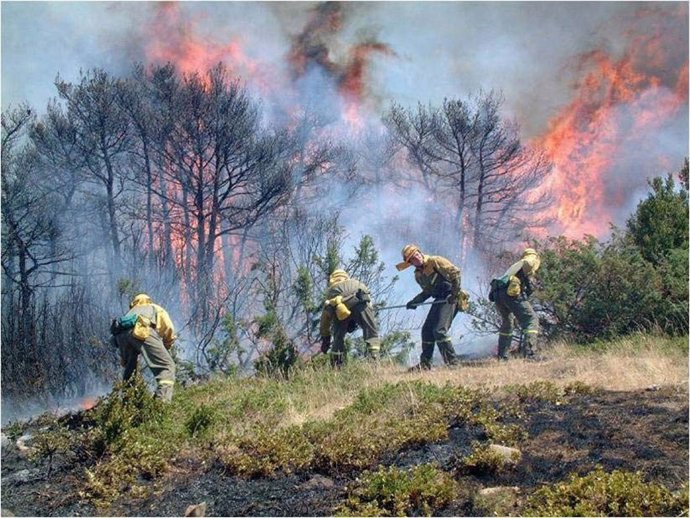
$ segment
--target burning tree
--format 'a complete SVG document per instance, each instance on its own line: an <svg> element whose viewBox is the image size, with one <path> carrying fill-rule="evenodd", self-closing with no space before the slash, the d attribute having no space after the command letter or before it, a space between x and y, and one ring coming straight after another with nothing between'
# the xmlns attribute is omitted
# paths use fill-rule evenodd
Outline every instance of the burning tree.
<svg viewBox="0 0 690 518"><path fill-rule="evenodd" d="M523 232L543 227L544 221L534 216L544 207L548 199L547 195L535 196L532 191L546 178L550 170L550 164L539 150L523 145L519 137L519 128L516 123L503 120L500 115L503 97L495 92L481 93L467 101L447 98L440 107L418 105L416 111L394 104L384 120L416 174L408 178L424 187L437 204L429 209L432 220L442 228L449 223L454 240L453 254L463 258L469 246L489 252L507 241L518 239Z"/></svg>

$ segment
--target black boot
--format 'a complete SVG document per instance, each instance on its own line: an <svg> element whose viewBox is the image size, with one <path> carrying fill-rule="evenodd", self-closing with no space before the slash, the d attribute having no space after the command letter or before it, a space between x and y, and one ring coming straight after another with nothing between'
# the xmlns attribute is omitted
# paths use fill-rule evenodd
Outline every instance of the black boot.
<svg viewBox="0 0 690 518"><path fill-rule="evenodd" d="M508 351L510 347L512 340L512 335L508 336L509 335L499 335L498 346L498 359L506 361L508 360Z"/></svg>

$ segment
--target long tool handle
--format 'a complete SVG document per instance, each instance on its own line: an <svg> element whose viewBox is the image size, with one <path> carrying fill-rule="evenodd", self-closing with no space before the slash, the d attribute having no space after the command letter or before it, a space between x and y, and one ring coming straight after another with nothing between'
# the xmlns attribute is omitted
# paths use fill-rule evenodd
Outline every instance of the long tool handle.
<svg viewBox="0 0 690 518"><path fill-rule="evenodd" d="M400 305L388 306L377 308L378 311L394 309L406 308L407 306L405 303L404 305ZM438 304L442 304L446 303L446 300L436 300L438 301L426 302L417 304L417 306L432 305Z"/></svg>

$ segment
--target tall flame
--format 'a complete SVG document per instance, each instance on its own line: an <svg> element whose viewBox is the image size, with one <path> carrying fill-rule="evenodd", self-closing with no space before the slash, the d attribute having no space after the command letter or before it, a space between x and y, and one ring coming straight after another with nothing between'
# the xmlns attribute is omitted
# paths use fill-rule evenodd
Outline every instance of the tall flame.
<svg viewBox="0 0 690 518"><path fill-rule="evenodd" d="M197 73L204 74L211 68L221 62L228 66L231 72L242 77L263 93L270 89L272 75L266 67L261 65L246 54L240 36L234 36L225 44L201 35L195 20L181 13L179 4L164 2L156 5L156 17L151 28L152 38L147 40L144 50L148 61L152 63L173 63L180 72L186 74Z"/></svg>
<svg viewBox="0 0 690 518"><path fill-rule="evenodd" d="M639 35L635 27L629 32L630 42L624 55L617 59L603 50L595 50L579 56L578 67L584 74L577 85L574 99L551 120L548 130L537 142L543 146L555 167L548 186L558 199L552 216L557 220L557 231L574 238L586 233L600 236L607 232L609 223L614 220L614 209L624 206L642 178L658 173L624 158L642 147L652 153L660 153L653 145L656 133L665 123L677 115L688 100L688 59L678 60L675 35L667 33L661 23L654 25L656 30ZM664 165L665 156L647 157L646 165ZM640 20L656 16L653 10L640 12ZM625 176L616 173L618 169L625 169Z"/></svg>

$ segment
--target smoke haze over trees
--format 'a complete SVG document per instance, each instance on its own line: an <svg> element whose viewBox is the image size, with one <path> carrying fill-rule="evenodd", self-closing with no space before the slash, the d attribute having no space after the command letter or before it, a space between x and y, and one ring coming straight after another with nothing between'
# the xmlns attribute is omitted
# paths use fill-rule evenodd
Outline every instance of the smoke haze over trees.
<svg viewBox="0 0 690 518"><path fill-rule="evenodd" d="M3 386L8 396L34 392L28 384L70 394L82 393L94 373L113 369L115 353L107 344L108 319L125 310L127 301L136 291L146 291L170 309L197 364L211 369L218 365L208 352L220 343L251 359L276 341L265 334L268 314L300 354L316 343L312 322L320 309L320 295L330 270L349 263L380 298L392 294L376 246L399 247L413 236L420 244L462 262L460 243L466 233L471 243L481 237L482 218L493 218L492 241L482 242L484 252L515 239L531 222L512 222L501 232L497 213L506 214L549 170L521 146L516 128L500 117L500 97L493 93L479 97L472 111L451 120L453 109L470 106L463 101L447 101L442 109L430 108L432 122L418 167L400 166L414 161L415 150L401 140L401 128L381 129L363 138L343 130L335 137L309 109L280 125L264 115L260 102L220 64L201 74L182 74L171 64L146 68L136 64L127 77L115 77L100 69L84 71L76 84L56 78L57 97L38 118L26 105L2 113L3 259ZM393 216L380 209L381 196L416 196L429 170L439 187L419 213L405 214L402 206ZM461 124L473 125L465 140L469 164L458 172L458 150L448 146L454 130ZM349 223L369 214L375 218L356 235ZM466 174L467 193L457 197L458 174ZM512 181L511 196L496 199L496 185L506 189ZM354 258L348 259L347 243L361 239ZM45 353L63 347L70 351L69 357ZM444 234L425 231L432 225L444 230ZM365 233L386 236L381 244ZM471 216L466 223L458 199ZM232 338L218 339L230 326ZM391 118L406 109L392 107Z"/></svg>
<svg viewBox="0 0 690 518"><path fill-rule="evenodd" d="M505 267L495 254L525 241L531 233L544 237L555 202L549 189L567 173L574 190L580 180L555 152L572 140L566 123L591 128L590 113L601 117L609 109L626 122L630 111L644 119L657 110L649 98L660 99L670 120L687 97L679 86L673 95L675 74L651 82L661 89L642 88L645 101L628 102L618 86L610 97L623 100L613 107L591 96L572 103L573 118L564 113L551 139L534 139L534 121L517 118L516 91L483 90L501 82L473 80L471 93L388 96L386 89L376 89L371 73L394 74L383 62L408 67L406 48L392 31L353 30L369 7L327 4L308 9L300 26L286 31L289 51L281 67L266 69L236 42L209 42L203 52L196 52L201 29L194 17L185 23L177 5L160 5L150 29L159 36L150 40L138 33L127 42L128 56L147 57L146 65L121 61L116 68L61 69L47 106L12 105L3 110L2 131L2 320L4 397L35 394L75 395L94 390L100 381L117 375L116 353L107 344L109 319L124 311L132 294L144 290L169 310L182 336L179 353L204 372L250 367L253 359L280 344L288 354L306 354L317 346L314 325L328 273L337 266L355 267L373 289L377 302L394 304L414 289L408 275L400 279L388 272L403 245L411 241L434 254L445 255L463 267L463 283L481 293L475 282ZM389 313L382 326L394 353L410 347L407 329ZM400 18L409 21L417 8L406 6ZM589 66L624 62L588 59ZM374 15L385 18L385 6L374 6ZM599 163L589 154L585 163ZM616 208L631 202L616 200Z"/></svg>

